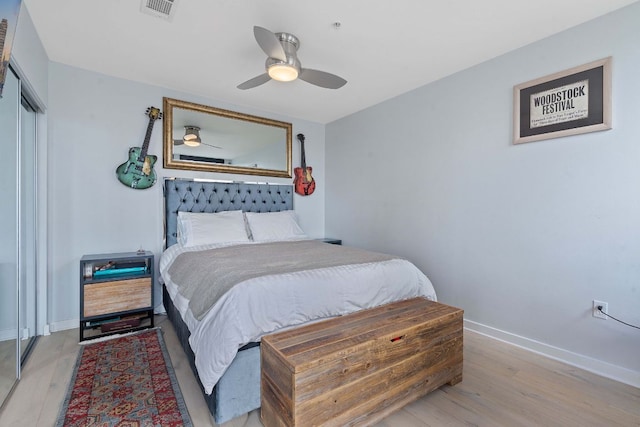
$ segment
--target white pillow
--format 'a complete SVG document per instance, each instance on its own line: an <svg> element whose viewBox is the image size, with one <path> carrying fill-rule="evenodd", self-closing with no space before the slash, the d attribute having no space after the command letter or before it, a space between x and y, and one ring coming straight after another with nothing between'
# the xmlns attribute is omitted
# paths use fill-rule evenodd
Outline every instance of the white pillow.
<svg viewBox="0 0 640 427"><path fill-rule="evenodd" d="M254 241L293 240L305 239L307 236L298 224L296 213L292 210L278 212L258 213L247 212L245 213L253 239Z"/></svg>
<svg viewBox="0 0 640 427"><path fill-rule="evenodd" d="M177 223L179 243L186 247L208 244L232 242L248 242L249 240L245 225L244 218L242 211L226 211L215 213L204 213L178 212L178 219Z"/></svg>

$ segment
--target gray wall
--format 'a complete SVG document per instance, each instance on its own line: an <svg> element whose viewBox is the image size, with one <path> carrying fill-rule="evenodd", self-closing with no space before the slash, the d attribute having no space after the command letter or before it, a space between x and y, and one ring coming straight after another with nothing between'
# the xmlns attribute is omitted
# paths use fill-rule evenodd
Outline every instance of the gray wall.
<svg viewBox="0 0 640 427"><path fill-rule="evenodd" d="M482 64L327 125L326 134L326 234L342 238L346 244L400 254L415 262L432 280L441 301L463 308L470 327L640 386L640 341L638 331L609 320L596 320L590 315L593 298L609 302L609 312L637 325L640 321L640 102L640 44L640 4L636 4ZM613 130L513 146L512 141L512 90L516 84L609 56L613 56Z"/></svg>
<svg viewBox="0 0 640 427"><path fill-rule="evenodd" d="M162 169L162 122L155 123L150 142L149 153L159 156L155 168L159 182L148 190L132 190L119 183L115 174L116 167L127 160L129 146L142 146L148 122L145 109L150 106L162 107L162 96L200 103L293 123L293 133L303 132L315 144L309 144L307 156L320 171L314 178L319 181L316 193L310 197L295 197L294 206L301 220L301 226L312 237L324 236L324 125L283 117L157 87L111 77L52 62L49 66L49 171L50 282L50 317L52 330L76 327L79 314L78 263L83 254L132 251L142 247L160 256L163 242L162 178L173 176L292 183L292 179L271 178L225 174L197 173ZM294 166L299 163L299 147L294 138ZM160 304L160 293L156 292L156 303Z"/></svg>
<svg viewBox="0 0 640 427"><path fill-rule="evenodd" d="M19 14L13 48L11 54L12 64L17 67L24 86L25 84L31 96L36 99L40 107L46 107L48 96L48 58L37 33L27 9L23 3Z"/></svg>

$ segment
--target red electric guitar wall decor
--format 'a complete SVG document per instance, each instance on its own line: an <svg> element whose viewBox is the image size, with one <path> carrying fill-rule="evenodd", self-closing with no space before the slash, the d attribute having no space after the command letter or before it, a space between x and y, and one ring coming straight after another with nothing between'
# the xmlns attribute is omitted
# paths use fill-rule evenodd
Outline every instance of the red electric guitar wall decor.
<svg viewBox="0 0 640 427"><path fill-rule="evenodd" d="M303 134L299 133L297 137L301 144L301 167L296 167L294 170L294 184L295 192L303 196L310 195L314 192L316 184L311 174L312 172L312 167L307 167L306 165L304 144L305 138Z"/></svg>

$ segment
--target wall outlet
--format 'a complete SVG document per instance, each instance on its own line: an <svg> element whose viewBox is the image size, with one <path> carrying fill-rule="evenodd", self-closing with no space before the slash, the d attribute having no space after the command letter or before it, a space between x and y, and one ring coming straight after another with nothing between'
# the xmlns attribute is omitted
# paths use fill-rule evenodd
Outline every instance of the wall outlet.
<svg viewBox="0 0 640 427"><path fill-rule="evenodd" d="M608 313L608 303L603 301L593 300L592 313L593 317L594 317L607 320L607 316L601 312ZM602 312L598 311L598 306L602 306Z"/></svg>

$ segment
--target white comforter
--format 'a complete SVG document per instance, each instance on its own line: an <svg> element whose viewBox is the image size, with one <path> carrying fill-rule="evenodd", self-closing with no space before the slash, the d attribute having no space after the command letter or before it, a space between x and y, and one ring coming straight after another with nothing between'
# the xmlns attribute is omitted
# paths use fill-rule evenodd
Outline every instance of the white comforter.
<svg viewBox="0 0 640 427"><path fill-rule="evenodd" d="M250 342L258 342L262 336L279 330L384 304L389 302L420 296L436 301L435 291L429 279L411 263L405 260L397 259L381 262L334 267L291 273L264 276L239 283L219 299L201 321L196 320L189 308L187 300L178 293L178 288L168 273L172 261L180 254L187 251L209 249L225 246L221 244L183 248L178 243L165 251L160 260L160 274L169 294L191 333L189 341L194 354L197 369L206 393L210 394L214 386L231 363L240 347Z"/></svg>

